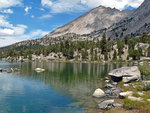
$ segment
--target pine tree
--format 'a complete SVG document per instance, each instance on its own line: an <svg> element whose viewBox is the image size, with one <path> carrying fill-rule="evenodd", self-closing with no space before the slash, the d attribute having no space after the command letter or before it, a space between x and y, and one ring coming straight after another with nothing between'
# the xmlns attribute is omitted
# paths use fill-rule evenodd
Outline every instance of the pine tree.
<svg viewBox="0 0 150 113"><path fill-rule="evenodd" d="M123 55L124 42L119 39L117 41L118 54L121 59L121 57L122 53Z"/></svg>
<svg viewBox="0 0 150 113"><path fill-rule="evenodd" d="M106 34L104 32L102 37L101 44L101 51L102 49L101 53L104 54L106 51L107 53L107 45Z"/></svg>
<svg viewBox="0 0 150 113"><path fill-rule="evenodd" d="M113 60L117 60L117 53L115 49L113 56Z"/></svg>
<svg viewBox="0 0 150 113"><path fill-rule="evenodd" d="M105 52L104 55L104 60L107 61L108 59L108 52Z"/></svg>
<svg viewBox="0 0 150 113"><path fill-rule="evenodd" d="M150 45L149 48L147 50L147 57L150 57Z"/></svg>
<svg viewBox="0 0 150 113"><path fill-rule="evenodd" d="M125 41L126 46L127 45L130 38L129 39L129 35L126 35L124 39Z"/></svg>
<svg viewBox="0 0 150 113"><path fill-rule="evenodd" d="M60 52L63 52L63 50L65 47L64 48L64 44L61 40L60 45Z"/></svg>
<svg viewBox="0 0 150 113"><path fill-rule="evenodd" d="M82 59L85 60L87 59L88 53L86 50L82 50L81 52L82 56Z"/></svg>
<svg viewBox="0 0 150 113"><path fill-rule="evenodd" d="M97 50L95 50L95 56L94 60L97 61Z"/></svg>

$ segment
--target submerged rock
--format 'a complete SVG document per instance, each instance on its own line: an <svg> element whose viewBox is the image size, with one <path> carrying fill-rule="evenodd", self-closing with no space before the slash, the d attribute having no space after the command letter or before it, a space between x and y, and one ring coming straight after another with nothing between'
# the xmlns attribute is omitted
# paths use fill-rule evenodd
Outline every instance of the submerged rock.
<svg viewBox="0 0 150 113"><path fill-rule="evenodd" d="M93 97L100 98L105 97L106 96L104 91L102 89L98 88L98 90L97 88L93 94Z"/></svg>
<svg viewBox="0 0 150 113"><path fill-rule="evenodd" d="M11 68L6 71L7 73L11 73L15 71L13 70L15 69Z"/></svg>
<svg viewBox="0 0 150 113"><path fill-rule="evenodd" d="M115 100L106 100L102 102L103 103L98 104L98 108L103 110L107 110L112 108L114 101Z"/></svg>
<svg viewBox="0 0 150 113"><path fill-rule="evenodd" d="M113 81L117 82L122 81L126 83L137 80L140 80L141 78L141 74L137 66L133 66L131 67L123 67L118 69L112 70L109 74L111 77Z"/></svg>

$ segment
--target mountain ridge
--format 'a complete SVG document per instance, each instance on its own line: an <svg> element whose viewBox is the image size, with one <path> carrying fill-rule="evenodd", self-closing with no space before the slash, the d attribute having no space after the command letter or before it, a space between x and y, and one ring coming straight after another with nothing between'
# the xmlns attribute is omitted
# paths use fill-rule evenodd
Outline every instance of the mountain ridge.
<svg viewBox="0 0 150 113"><path fill-rule="evenodd" d="M80 35L87 34L88 34L94 31L101 29L107 28L111 26L113 24L120 21L120 20L129 15L131 11L121 11L117 9L108 7L100 6L98 7L97 7L93 9L81 16L65 25L62 26L58 28L52 32L47 35L50 37L55 37L66 34L67 33L75 33Z"/></svg>
<svg viewBox="0 0 150 113"><path fill-rule="evenodd" d="M150 31L150 26L148 30L145 25L146 24L148 24L149 26L150 20L150 2L149 0L145 0L139 7L132 12L132 14L127 17L128 18L123 19L119 22L115 24L108 29L107 30L107 35L111 40L113 37L117 37L122 38L126 35L128 34L132 37L139 35L144 31L147 30L149 33Z"/></svg>
<svg viewBox="0 0 150 113"><path fill-rule="evenodd" d="M123 38L125 35L130 34L131 38L133 36L138 36L136 35L142 34L142 32L146 30L146 31L150 32L150 2L149 0L145 0L138 8L132 11L125 10L121 11L117 9L101 6L95 8L81 16L69 23L65 25L60 27L52 32L39 39L33 40L24 41L20 42L13 44L13 46L16 44L16 46L29 45L37 45L35 44L45 45L43 46L54 44L64 40L92 40L95 38L101 39L103 32L106 32L107 38L110 40L114 40L115 42L117 38ZM93 24L91 24L90 23L89 28L91 28L93 29L89 32L82 30L83 27L84 29L84 26L88 26L88 25L89 24L83 25L81 28L80 23L74 26L82 33L73 33L67 30L69 29L68 26L71 28L70 26L73 26L72 22L73 23L80 20L81 19L87 18L87 15L91 15L88 17L93 17L94 14L94 20L96 17L101 18L103 14L104 18L102 20L106 20L105 23L107 23L107 21L110 21L110 16L107 15L111 15L111 17L113 17L114 21L108 24L105 26L100 26L105 21L100 21L98 18L97 20L94 24L95 25L97 25L98 26L93 26L96 28L91 27ZM63 29L65 30L61 32L61 30L59 30L63 28L67 26L67 28ZM142 21L140 25L139 23L140 19ZM114 20L118 17L119 17L119 19L118 20ZM107 17L109 17L109 20L107 20ZM91 19L85 19L88 21ZM100 25L99 25L96 24L100 23ZM113 22L115 21L119 21L117 22ZM136 23L138 26L137 28ZM117 14L118 14L120 15L118 16ZM132 27L133 25L134 27L134 28ZM100 14L102 15L98 15L99 14ZM141 19L140 17L141 15ZM106 27L107 25L107 29Z"/></svg>

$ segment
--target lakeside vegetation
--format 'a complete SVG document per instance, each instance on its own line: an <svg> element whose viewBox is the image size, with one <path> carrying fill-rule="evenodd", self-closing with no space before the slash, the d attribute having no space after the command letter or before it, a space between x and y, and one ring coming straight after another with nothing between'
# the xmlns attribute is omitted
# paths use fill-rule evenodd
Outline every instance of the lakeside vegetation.
<svg viewBox="0 0 150 113"><path fill-rule="evenodd" d="M150 81L150 68L148 66L144 65L143 66L139 66L139 70L140 70L142 77L142 79L143 80L138 82L133 82L129 83L129 87L127 87L123 86L123 82L120 82L119 84L123 90L123 92L130 91L134 92L133 93L133 96L137 98L140 98L141 100L142 101L137 101L126 98L122 100L121 100L124 105L124 108L131 110L133 109L137 109L139 112L144 113L149 113L150 109L150 83L149 85L145 85L142 81L148 81L149 79Z"/></svg>
<svg viewBox="0 0 150 113"><path fill-rule="evenodd" d="M80 61L82 60L89 61L103 61L130 60L140 60L141 57L150 57L150 37L146 31L141 34L143 35L133 38L129 37L129 35L126 35L123 40L119 40L121 39L119 37L116 42L111 41L107 40L106 34L104 33L101 40L96 39L91 41L86 40L84 41L74 41L68 40L60 41L60 43L52 44L51 43L47 46L39 45L23 46L19 46L15 47L16 46L11 46L3 48L0 49L0 58L5 58L10 57L13 59L18 60L19 58L32 60L33 58L33 55L47 57L48 60L55 59L60 59ZM37 57L34 58L35 60Z"/></svg>
<svg viewBox="0 0 150 113"><path fill-rule="evenodd" d="M135 88L130 87L122 89L125 91L133 91L133 96L137 98L142 98L142 101L137 101L131 100L127 98L123 99L123 103L125 108L133 110L131 109L138 109L140 112L145 113L149 113L150 109L150 101L147 99L150 99L150 88L148 91L148 89L145 91L144 87L140 87L143 85L139 82L135 83L136 82L132 83L137 88ZM141 94L141 96L139 92L143 92Z"/></svg>

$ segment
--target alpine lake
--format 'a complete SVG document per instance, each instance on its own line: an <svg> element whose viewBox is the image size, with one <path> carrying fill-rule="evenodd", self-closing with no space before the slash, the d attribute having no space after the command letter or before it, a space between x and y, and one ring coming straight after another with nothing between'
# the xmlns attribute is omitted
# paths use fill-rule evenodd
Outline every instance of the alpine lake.
<svg viewBox="0 0 150 113"><path fill-rule="evenodd" d="M21 70L18 72L10 73L4 72L0 73L0 113L97 113L98 111L96 107L95 99L92 96L95 89L104 87L105 81L102 79L107 76L108 76L108 72L113 69L119 68L119 67L131 65L132 64L120 63L73 63L51 62L22 62L24 63L19 62L7 63L9 62L0 61L0 68L5 69L16 68ZM34 70L37 68L42 68L46 70L44 72L38 73Z"/></svg>

